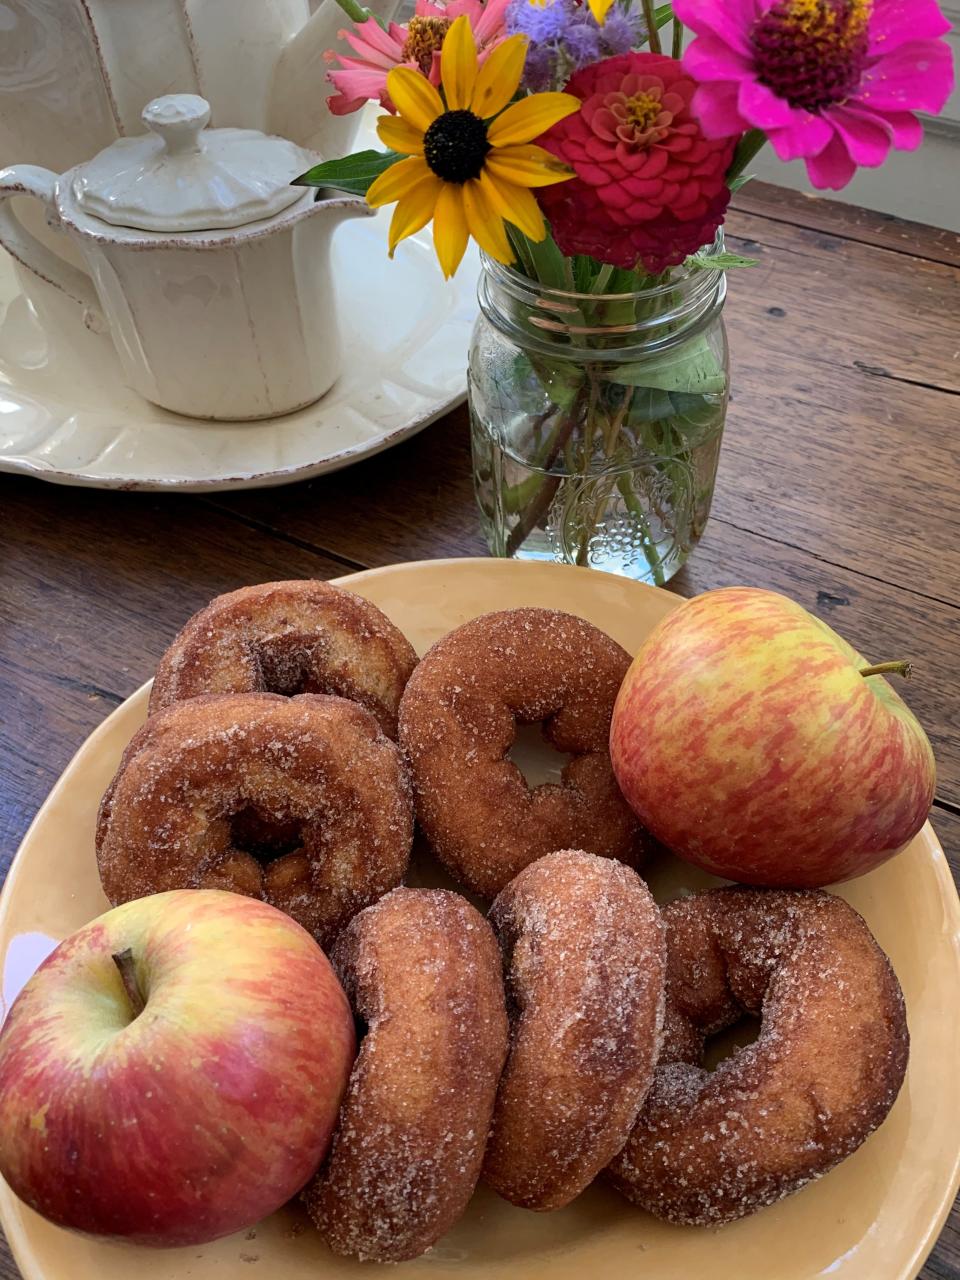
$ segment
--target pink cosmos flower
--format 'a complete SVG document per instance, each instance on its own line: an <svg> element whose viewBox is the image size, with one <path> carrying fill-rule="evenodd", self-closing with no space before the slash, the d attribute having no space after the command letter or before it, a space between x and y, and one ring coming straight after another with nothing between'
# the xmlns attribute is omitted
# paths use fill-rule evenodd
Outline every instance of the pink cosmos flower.
<svg viewBox="0 0 960 1280"><path fill-rule="evenodd" d="M692 103L707 136L724 138L756 127L765 133L782 161L803 158L814 187L840 189L850 181L858 165L873 167L884 163L891 147L913 151L922 142L922 126L913 112L939 113L953 88L952 54L941 37L950 27L933 0L673 0L676 15L697 34L684 57L685 68L701 84Z"/></svg>
<svg viewBox="0 0 960 1280"><path fill-rule="evenodd" d="M395 67L405 65L423 72L435 86L440 84L440 51L446 31L457 17L465 14L470 21L481 64L492 50L506 38L505 12L510 0L451 0L446 4L436 4L426 0L417 0L415 14L405 27L392 22L386 31L372 18L348 31L339 32L358 56L352 57L327 51L325 59L340 65L327 73L338 92L327 100L330 110L338 115L354 112L370 99L377 99L385 110L393 112L394 108L386 89L387 74Z"/></svg>

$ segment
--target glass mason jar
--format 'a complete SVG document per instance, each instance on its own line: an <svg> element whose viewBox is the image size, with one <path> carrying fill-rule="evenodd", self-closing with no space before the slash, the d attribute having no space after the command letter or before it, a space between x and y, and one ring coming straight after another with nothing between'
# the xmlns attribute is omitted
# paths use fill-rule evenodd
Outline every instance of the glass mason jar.
<svg viewBox="0 0 960 1280"><path fill-rule="evenodd" d="M471 342L468 379L475 488L487 542L493 555L581 564L662 585L678 571L702 535L711 505L728 398L728 350L722 316L726 280L721 269L680 267L636 293L584 293L547 287L485 256L479 288L480 311ZM701 260L723 250L721 233Z"/></svg>

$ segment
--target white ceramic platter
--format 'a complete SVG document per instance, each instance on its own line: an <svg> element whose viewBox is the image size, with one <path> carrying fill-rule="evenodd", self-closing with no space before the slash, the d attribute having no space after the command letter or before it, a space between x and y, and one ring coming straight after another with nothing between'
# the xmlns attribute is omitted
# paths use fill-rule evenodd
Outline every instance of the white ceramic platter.
<svg viewBox="0 0 960 1280"><path fill-rule="evenodd" d="M445 284L433 254L429 228L401 245L392 263L385 252L390 209L374 218L348 222L336 230L333 259L345 354L343 374L318 403L282 418L257 422L205 422L186 418L151 405L122 383L119 364L109 337L85 330L80 307L41 281L15 269L12 259L0 249L0 471L27 473L50 482L99 488L206 491L273 486L337 470L409 437L464 400L468 344L475 315L479 258L472 245L454 280ZM372 145L371 112L356 143L356 150Z"/></svg>

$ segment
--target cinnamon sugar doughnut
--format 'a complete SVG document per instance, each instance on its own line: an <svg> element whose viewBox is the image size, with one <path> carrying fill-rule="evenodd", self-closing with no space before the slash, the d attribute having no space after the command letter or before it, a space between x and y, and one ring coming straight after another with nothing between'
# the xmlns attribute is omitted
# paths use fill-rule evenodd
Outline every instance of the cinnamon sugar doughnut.
<svg viewBox="0 0 960 1280"><path fill-rule="evenodd" d="M103 889L112 904L175 888L214 888L231 890L264 900L288 913L326 947L354 914L402 881L412 842L412 810L407 779L398 749L380 730L372 715L354 702L328 695L283 696L258 693L204 696L179 703L151 718L130 743L100 808L95 842Z"/></svg>
<svg viewBox="0 0 960 1280"><path fill-rule="evenodd" d="M414 1258L429 1248L463 1213L479 1176L497 1085L507 1048L507 1028L499 955L490 925L463 899L449 891L400 888L358 915L336 944L332 958L356 1012L368 1026L354 1067L328 1161L304 1195L308 1210L329 1246L337 1253L365 1260L393 1262Z"/></svg>
<svg viewBox="0 0 960 1280"><path fill-rule="evenodd" d="M885 1118L900 1089L907 1063L909 1042L901 989L887 959L860 916L840 898L821 892L723 888L672 903L664 909L668 942L668 1037L652 1088L628 1143L609 1169L612 1180L627 1198L658 1216L680 1224L722 1224L746 1215L800 1189L850 1155ZM762 1015L760 1037L709 1072L700 1067L704 1038L738 1021L746 1013Z"/></svg>
<svg viewBox="0 0 960 1280"><path fill-rule="evenodd" d="M342 588L317 580L294 580L246 587L217 597L187 622L160 660L150 699L151 714L182 700L210 693L272 692L277 694L322 693L339 695L361 703L375 716L384 732L395 739L399 699L417 660L414 649L396 627L374 604Z"/></svg>
<svg viewBox="0 0 960 1280"><path fill-rule="evenodd" d="M611 717L618 688L631 662L628 654L608 636L580 618L548 609L524 608L480 616L436 642L414 672L400 704L400 740L411 766L418 819L436 855L454 875L477 894L490 899L527 864L558 848L573 847L634 863L643 853L642 829L617 788L607 750ZM544 721L544 738L559 751L575 756L564 768L561 783L529 787L519 768L506 758L519 722Z"/></svg>
<svg viewBox="0 0 960 1280"><path fill-rule="evenodd" d="M626 1141L651 1082L660 1047L663 1008L665 947L660 913L640 876L623 864L569 849L548 855L522 871L498 896L490 913L503 951L511 1027L511 1050L498 1092L493 1126L484 1164L484 1179L509 1201L529 1209L552 1210L567 1204L594 1179Z"/></svg>

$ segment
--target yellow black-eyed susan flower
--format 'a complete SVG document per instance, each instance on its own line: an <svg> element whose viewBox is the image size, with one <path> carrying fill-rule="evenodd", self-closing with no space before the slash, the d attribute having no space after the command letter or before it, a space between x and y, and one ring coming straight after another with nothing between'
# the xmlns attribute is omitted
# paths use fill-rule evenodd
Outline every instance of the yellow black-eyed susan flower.
<svg viewBox="0 0 960 1280"><path fill-rule="evenodd" d="M366 196L373 208L397 202L388 236L391 256L397 244L433 220L434 245L445 278L455 273L471 235L488 255L506 264L515 260L503 223L510 222L535 242L543 239L547 228L530 188L566 181L573 171L531 140L580 107L579 99L564 93L535 93L510 105L522 76L527 42L522 35L505 40L479 65L469 20L463 15L452 24L444 39L441 55L441 94L424 75L406 66L389 72L386 89L399 114L381 116L376 129L383 144L406 156L375 179Z"/></svg>

